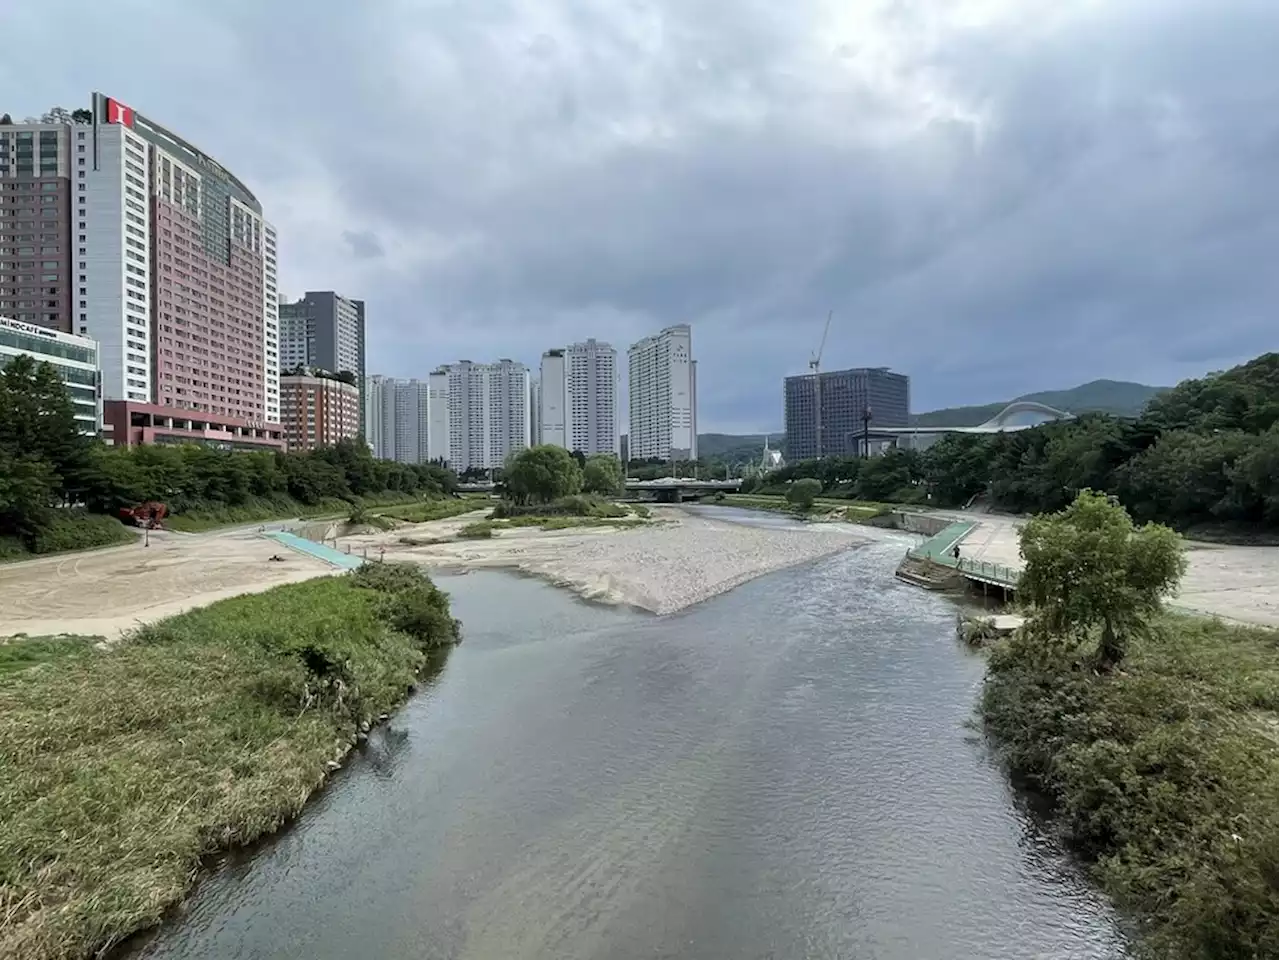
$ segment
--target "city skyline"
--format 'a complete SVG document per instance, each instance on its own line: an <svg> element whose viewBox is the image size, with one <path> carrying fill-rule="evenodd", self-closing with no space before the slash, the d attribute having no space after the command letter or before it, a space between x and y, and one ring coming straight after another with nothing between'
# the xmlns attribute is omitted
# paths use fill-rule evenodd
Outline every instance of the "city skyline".
<svg viewBox="0 0 1280 960"><path fill-rule="evenodd" d="M470 8L444 20L403 5L381 15L321 0L306 28L313 48L346 50L346 79L317 78L296 49L273 46L284 14L236 4L129 20L148 51L150 70L95 49L48 69L47 17L57 15L93 36L118 26L104 6L56 0L53 14L18 6L8 18L0 85L14 118L83 103L84 90L101 89L188 136L253 187L281 234L282 289L334 289L365 298L374 319L367 369L405 378L455 356L511 356L534 366L546 345L596 337L621 347L671 322L695 323L706 367L699 385L702 430L741 433L779 425L778 381L805 371L829 309L836 312L823 363L832 369L875 364L912 374L918 411L994 400L1106 378L1166 385L1274 349L1275 286L1267 279L1278 236L1274 218L1277 110L1269 75L1277 10L1261 4L1066 4L1031 20L1010 3L943 5L922 46L894 7L851 8L838 18L813 0L798 0L781 30L763 7L746 7L730 23L713 24L704 8L658 0L639 21L618 10L541 22L530 8ZM209 37L221 56L192 64L189 37ZM355 139L337 117L360 118Z"/></svg>

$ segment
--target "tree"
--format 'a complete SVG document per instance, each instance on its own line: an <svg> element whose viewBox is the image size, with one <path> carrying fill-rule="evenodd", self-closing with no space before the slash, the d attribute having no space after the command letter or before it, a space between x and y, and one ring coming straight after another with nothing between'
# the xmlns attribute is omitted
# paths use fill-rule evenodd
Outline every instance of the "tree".
<svg viewBox="0 0 1280 960"><path fill-rule="evenodd" d="M551 445L538 445L521 451L512 458L505 470L504 485L507 496L518 503L545 503L579 492L582 485L583 475L575 460L566 449Z"/></svg>
<svg viewBox="0 0 1280 960"><path fill-rule="evenodd" d="M582 491L608 497L620 495L625 487L620 463L615 456L608 454L596 454L587 458L583 472Z"/></svg>
<svg viewBox="0 0 1280 960"><path fill-rule="evenodd" d="M38 459L47 462L58 477L60 487L77 494L82 487L84 473L88 463L89 439L82 434L68 390L50 363L34 361L29 355L18 355L0 371L0 448L13 457Z"/></svg>
<svg viewBox="0 0 1280 960"><path fill-rule="evenodd" d="M822 485L820 481L814 478L808 477L793 481L787 490L786 500L799 510L807 511L812 508L817 497L822 491Z"/></svg>
<svg viewBox="0 0 1280 960"><path fill-rule="evenodd" d="M1130 636L1142 633L1164 597L1173 592L1186 568L1179 535L1163 525L1149 524L1136 528L1122 505L1105 495L1084 489L1064 511L1030 519L1020 532L1020 550L1026 565L1019 582L1019 594L1033 605L1038 622L1053 635L1083 640L1095 627L1102 630L1095 656L1100 669L1110 669L1123 660Z"/></svg>

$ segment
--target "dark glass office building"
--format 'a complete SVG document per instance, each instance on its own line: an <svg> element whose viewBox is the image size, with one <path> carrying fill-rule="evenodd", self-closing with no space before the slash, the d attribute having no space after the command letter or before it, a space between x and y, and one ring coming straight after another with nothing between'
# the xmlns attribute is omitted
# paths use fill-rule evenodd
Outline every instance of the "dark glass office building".
<svg viewBox="0 0 1280 960"><path fill-rule="evenodd" d="M825 456L854 456L862 452L864 434L869 430L908 426L909 404L909 377L883 368L856 368L821 373L819 386L821 405L821 453ZM815 409L815 378L811 375L787 377L784 382L784 409L786 436L785 457L791 462L818 456L818 427Z"/></svg>

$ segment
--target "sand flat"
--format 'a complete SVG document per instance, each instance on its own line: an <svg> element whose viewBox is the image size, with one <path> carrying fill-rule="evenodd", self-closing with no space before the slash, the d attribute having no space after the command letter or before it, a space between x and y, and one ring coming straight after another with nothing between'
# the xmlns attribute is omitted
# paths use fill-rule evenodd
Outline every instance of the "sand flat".
<svg viewBox="0 0 1280 960"><path fill-rule="evenodd" d="M453 540L416 547L400 543L402 537L420 540L447 538L483 513L397 528L385 533L338 537L337 548L361 555L416 562L435 569L510 569L541 577L593 600L628 604L660 614L671 613L726 591L757 576L828 555L866 541L854 531L814 525L799 529L764 529L693 517L673 508L657 508L653 524L629 529L602 527L547 531L524 527L500 532L492 540ZM152 535L150 548L137 545L0 566L0 636L73 633L116 638L137 625L230 597L338 572L320 560L306 557L260 535L258 526L207 534L185 534L163 531Z"/></svg>

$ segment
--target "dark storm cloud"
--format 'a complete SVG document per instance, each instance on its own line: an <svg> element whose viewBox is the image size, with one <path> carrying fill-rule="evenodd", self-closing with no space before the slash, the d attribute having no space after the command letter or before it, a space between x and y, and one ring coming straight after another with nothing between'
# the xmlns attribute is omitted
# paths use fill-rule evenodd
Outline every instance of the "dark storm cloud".
<svg viewBox="0 0 1280 960"><path fill-rule="evenodd" d="M214 153L253 184L280 229L284 284L296 289L335 286L368 301L372 370L415 376L451 358L513 356L535 365L543 348L591 335L621 347L669 322L692 321L700 372L700 419L705 428L768 428L780 423L780 377L804 370L829 308L837 313L823 365L886 364L911 374L917 408L987 400L1104 377L1170 382L1276 347L1277 184L1276 8L1246 0L1039 4L1000 0L858 4L804 0L792 4L697 2L314 3L302 19L270 4L233 0L212 9L178 3L137 22L156 71L183 81L147 84L113 57L75 63L64 87L3 109L31 113L95 87L114 90ZM0 90L28 89L37 66L18 44L0 67ZM95 4L53 3L88 31L111 20ZM193 65L166 50L194 30L213 56Z"/></svg>

